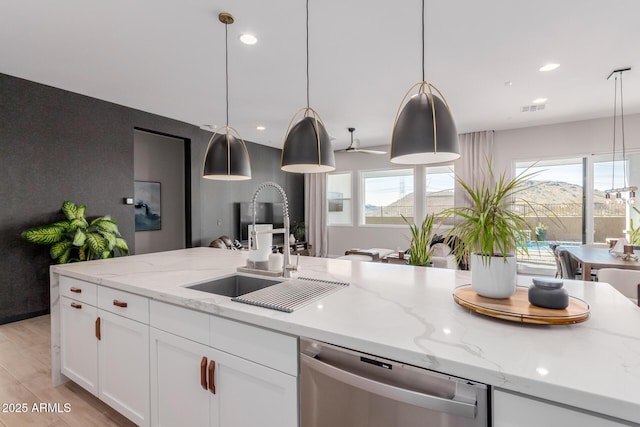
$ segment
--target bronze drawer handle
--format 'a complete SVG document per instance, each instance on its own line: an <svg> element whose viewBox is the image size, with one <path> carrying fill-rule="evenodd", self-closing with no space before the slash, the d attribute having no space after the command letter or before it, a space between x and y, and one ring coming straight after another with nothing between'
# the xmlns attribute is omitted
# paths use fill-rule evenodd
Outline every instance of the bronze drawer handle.
<svg viewBox="0 0 640 427"><path fill-rule="evenodd" d="M209 364L208 372L209 376L209 389L214 396L216 393L215 385L214 381L215 371L215 366L216 364L214 360L211 360Z"/></svg>
<svg viewBox="0 0 640 427"><path fill-rule="evenodd" d="M207 359L206 357L203 357L201 361L200 374L201 372L201 387L205 390L207 390L207 379L206 375Z"/></svg>
<svg viewBox="0 0 640 427"><path fill-rule="evenodd" d="M71 287L70 290L70 292L77 293L78 293L78 294L82 292L82 289L74 287Z"/></svg>
<svg viewBox="0 0 640 427"><path fill-rule="evenodd" d="M80 304L74 303L76 302L71 302L71 307L77 309L81 309L82 307L82 305Z"/></svg>
<svg viewBox="0 0 640 427"><path fill-rule="evenodd" d="M101 318L99 317L98 316L95 322L95 335L98 340L101 340Z"/></svg>
<svg viewBox="0 0 640 427"><path fill-rule="evenodd" d="M123 308L127 308L127 304L126 302L122 302L117 300L113 300L113 305L119 307Z"/></svg>

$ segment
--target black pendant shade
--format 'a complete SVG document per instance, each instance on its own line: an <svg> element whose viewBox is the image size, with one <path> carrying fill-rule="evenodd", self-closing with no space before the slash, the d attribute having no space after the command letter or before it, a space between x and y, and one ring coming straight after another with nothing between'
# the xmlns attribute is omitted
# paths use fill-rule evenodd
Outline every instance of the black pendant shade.
<svg viewBox="0 0 640 427"><path fill-rule="evenodd" d="M294 125L288 133L283 147L281 161L281 169L286 172L305 173L314 173L329 172L335 170L335 158L330 138L321 120L317 117L307 116Z"/></svg>
<svg viewBox="0 0 640 427"><path fill-rule="evenodd" d="M228 132L222 133L214 133L211 139L206 153L203 171L203 177L208 179L221 180L246 180L251 179L251 168L249 156L246 146L242 140L232 135Z"/></svg>
<svg viewBox="0 0 640 427"><path fill-rule="evenodd" d="M307 91L306 95L307 105L296 113L290 122L283 145L281 161L281 169L286 172L303 173L321 173L335 170L335 158L330 138L321 119L315 110L310 107L309 52L309 0L306 0L306 73ZM292 127L291 125L302 111L304 117Z"/></svg>
<svg viewBox="0 0 640 427"><path fill-rule="evenodd" d="M422 0L421 22L422 36L422 80L410 88L400 104L393 127L390 154L390 162L400 164L431 164L452 162L460 157L460 150L455 123L448 105L442 93L433 85L425 80L425 0ZM416 87L418 87L418 93L410 97L406 104L402 107L403 103Z"/></svg>
<svg viewBox="0 0 640 427"><path fill-rule="evenodd" d="M419 94L412 96L398 115L392 134L391 153L391 162L399 164L429 164L450 162L460 157L460 150L455 122L447 105L444 101L434 94L420 90Z"/></svg>
<svg viewBox="0 0 640 427"><path fill-rule="evenodd" d="M233 127L229 126L229 82L228 59L228 25L233 24L234 20L232 15L225 12L221 12L218 17L220 22L225 24L225 61L226 125L216 130L210 140L206 150L203 168L203 177L207 179L231 181L251 179L251 166L248 151L245 143L238 133ZM236 136L232 135L232 131Z"/></svg>

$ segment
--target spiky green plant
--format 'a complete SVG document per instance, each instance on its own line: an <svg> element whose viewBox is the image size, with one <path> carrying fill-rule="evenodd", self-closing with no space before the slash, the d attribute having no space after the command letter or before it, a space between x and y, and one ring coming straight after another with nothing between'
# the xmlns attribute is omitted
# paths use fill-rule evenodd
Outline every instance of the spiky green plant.
<svg viewBox="0 0 640 427"><path fill-rule="evenodd" d="M70 201L64 201L61 209L66 219L49 224L31 228L22 232L21 237L32 243L44 245L50 245L50 256L58 264L96 259L112 258L117 250L120 255L128 255L129 251L126 241L121 237L116 222L108 215L96 218L89 223L85 216L86 206L82 205L78 206Z"/></svg>
<svg viewBox="0 0 640 427"><path fill-rule="evenodd" d="M423 266L430 265L433 252L433 248L430 246L430 242L435 218L433 214L427 214L419 227L415 224L409 222L404 215L400 215L409 226L411 231L411 239L409 251L410 255L408 262L410 265Z"/></svg>
<svg viewBox="0 0 640 427"><path fill-rule="evenodd" d="M459 262L466 261L472 252L482 256L484 262L490 263L492 256L506 257L513 254L517 251L528 253L526 245L519 247L518 243L527 241L526 231L532 231L524 216L510 208L516 196L526 188L525 182L537 174L526 169L511 180L507 180L504 172L496 180L490 160L488 163L488 175L480 183L476 183L473 187L464 182L460 177L456 177L457 181L472 201L471 206L455 207L446 210L444 215L460 217L460 221L454 224L446 237L456 236L459 240L456 250L456 255ZM537 217L536 210L532 203L523 201ZM491 185L487 182L487 178L495 183Z"/></svg>

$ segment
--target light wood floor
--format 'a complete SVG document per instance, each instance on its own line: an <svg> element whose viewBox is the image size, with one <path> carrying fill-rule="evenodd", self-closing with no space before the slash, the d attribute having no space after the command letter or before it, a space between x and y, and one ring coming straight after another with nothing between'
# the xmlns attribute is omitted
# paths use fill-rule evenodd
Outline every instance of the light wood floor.
<svg viewBox="0 0 640 427"><path fill-rule="evenodd" d="M79 427L100 426L135 426L130 421L72 382L54 388L51 383L50 354L50 316L46 315L0 326L0 426L7 427L33 426L38 427L56 427L75 426ZM34 404L58 404L61 412L33 412ZM15 413L16 404L27 407L27 412ZM69 412L64 412L64 404L68 404Z"/></svg>

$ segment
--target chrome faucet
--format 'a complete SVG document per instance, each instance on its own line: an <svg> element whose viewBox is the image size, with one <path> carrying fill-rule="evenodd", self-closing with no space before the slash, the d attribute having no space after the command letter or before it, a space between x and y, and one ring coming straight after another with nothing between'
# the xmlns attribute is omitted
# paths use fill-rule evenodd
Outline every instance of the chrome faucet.
<svg viewBox="0 0 640 427"><path fill-rule="evenodd" d="M297 265L291 265L290 260L290 254L288 242L288 238L290 231L290 224L288 206L288 200L284 189L279 185L273 182L264 182L258 186L252 198L252 210L253 214L249 248L251 250L258 250L258 245L257 234L274 234L283 233L284 237L283 255L283 266L282 273L283 277L287 278L291 277L291 271L297 270ZM268 230L256 232L256 214L257 208L256 203L257 197L261 190L268 187L273 187L279 192L281 197L283 200L283 211L284 227L279 229Z"/></svg>

